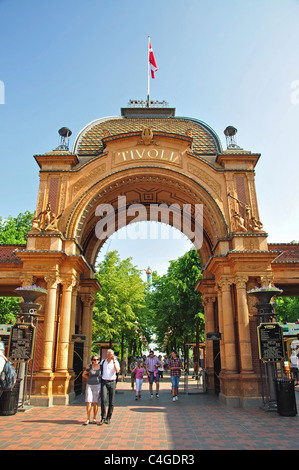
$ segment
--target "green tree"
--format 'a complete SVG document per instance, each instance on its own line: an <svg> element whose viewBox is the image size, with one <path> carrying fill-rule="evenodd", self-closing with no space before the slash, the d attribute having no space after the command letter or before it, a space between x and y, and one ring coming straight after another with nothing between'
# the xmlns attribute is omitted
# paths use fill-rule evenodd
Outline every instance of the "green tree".
<svg viewBox="0 0 299 470"><path fill-rule="evenodd" d="M34 214L26 210L24 213L20 213L17 217L10 216L6 218L0 217L0 244L26 244L26 236L32 225L31 225L34 215ZM15 313L19 312L19 308L18 304L21 300L20 298L12 297L0 297L0 323L5 324L15 322Z"/></svg>
<svg viewBox="0 0 299 470"><path fill-rule="evenodd" d="M130 258L121 260L117 251L113 251L107 253L103 262L98 265L96 276L103 288L96 294L93 321L93 340L102 340L121 343L121 356L123 356L125 347L131 347L132 343L136 341L137 327L140 334L145 327L144 315L145 305L145 291L146 287L141 278L140 272L132 263Z"/></svg>
<svg viewBox="0 0 299 470"><path fill-rule="evenodd" d="M185 345L190 342L197 342L197 344L204 339L204 318L203 309L201 301L201 294L195 291L195 284L201 277L201 265L197 250L193 249L175 261L171 261L166 275L159 277L154 271L153 275L152 290L150 293L150 305L154 327L157 337L157 341L160 347L165 346L165 338L168 338L167 346L168 352L170 348L178 349L180 346L185 352L186 358L188 350Z"/></svg>
<svg viewBox="0 0 299 470"><path fill-rule="evenodd" d="M9 216L5 218L0 217L0 243L5 244L26 244L26 236L28 232L32 226L32 221L34 217L34 214L28 211L23 212L25 213L21 213L16 217Z"/></svg>
<svg viewBox="0 0 299 470"><path fill-rule="evenodd" d="M20 309L18 303L21 302L21 298L11 297L0 297L0 324L6 324L15 323L16 319L16 318L15 314L19 313Z"/></svg>
<svg viewBox="0 0 299 470"><path fill-rule="evenodd" d="M275 302L276 304L275 311L277 315L280 322L285 323L283 322L294 323L299 320L299 297L275 297Z"/></svg>

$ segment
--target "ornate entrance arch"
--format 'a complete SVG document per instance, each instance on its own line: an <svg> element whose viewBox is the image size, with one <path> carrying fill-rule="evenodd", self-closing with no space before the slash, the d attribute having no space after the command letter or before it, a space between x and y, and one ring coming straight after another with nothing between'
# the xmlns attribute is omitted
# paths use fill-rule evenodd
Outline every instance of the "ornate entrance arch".
<svg viewBox="0 0 299 470"><path fill-rule="evenodd" d="M190 208L189 216L192 232L196 229L195 205L203 205L202 245L198 248L203 267L203 279L195 286L203 295L207 332L220 332L221 373L220 371L220 397L228 403L248 406L260 397L259 380L256 357L255 308L247 298L246 291L255 285L267 285L273 281L272 263L281 252L268 249L267 236L260 224L253 172L260 156L241 149L235 145L223 151L219 138L209 126L195 119L175 117L173 108L132 108L122 109L122 116L99 119L86 126L77 136L72 153L63 146L51 152L34 156L40 168L40 181L35 218L25 246L14 251L18 261L17 268L9 273L10 287L36 282L48 288L48 294L40 312L38 350L32 400L40 404L67 403L74 389L73 354L75 341L84 338L83 363L87 363L90 355L92 311L95 292L101 288L94 276L94 263L104 240L98 238L96 230L98 222L103 218L103 211L99 216L98 207L105 204L112 209L112 217L116 216L114 230L131 222L136 214L126 210L133 205L142 205L145 210L138 220L148 220L151 209L163 205L176 207L180 215L184 207ZM214 389L213 345L207 340L208 388ZM169 223L174 224L176 213L169 211ZM120 206L119 199L126 203Z"/></svg>
<svg viewBox="0 0 299 470"><path fill-rule="evenodd" d="M200 250L203 261L207 262L211 255L212 249L218 238L227 236L228 231L224 217L217 203L203 186L191 178L181 174L170 168L149 166L139 167L132 166L97 182L87 190L74 208L67 223L66 232L69 238L75 238L82 247L84 256L90 264L94 265L97 254L106 239L97 238L96 227L100 219L97 213L98 206L108 204L113 208L112 218L115 219L114 231L124 226L135 221L153 220L149 217L153 212L153 206L157 209L157 221L164 221L174 225L172 210L163 217L160 213L165 205L170 208L177 208L180 218L184 208L190 209L190 230L194 233L195 222L194 205L204 205L205 209L203 213L203 232L203 245ZM132 211L127 215L127 211L129 207L136 210L136 216ZM119 198L124 198L125 204L120 203ZM142 205L143 211L138 210L138 205ZM183 226L180 220L177 229Z"/></svg>

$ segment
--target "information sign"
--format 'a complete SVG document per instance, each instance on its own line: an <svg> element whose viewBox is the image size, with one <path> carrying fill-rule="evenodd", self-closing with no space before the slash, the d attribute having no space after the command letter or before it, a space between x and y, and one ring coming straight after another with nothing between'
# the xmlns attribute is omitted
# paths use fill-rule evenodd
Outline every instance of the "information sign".
<svg viewBox="0 0 299 470"><path fill-rule="evenodd" d="M259 355L260 359L265 362L282 362L284 358L283 330L279 323L261 323L258 327L258 333Z"/></svg>
<svg viewBox="0 0 299 470"><path fill-rule="evenodd" d="M35 326L30 323L15 323L11 328L9 344L8 353L8 358L13 362L29 362L32 358L35 333Z"/></svg>

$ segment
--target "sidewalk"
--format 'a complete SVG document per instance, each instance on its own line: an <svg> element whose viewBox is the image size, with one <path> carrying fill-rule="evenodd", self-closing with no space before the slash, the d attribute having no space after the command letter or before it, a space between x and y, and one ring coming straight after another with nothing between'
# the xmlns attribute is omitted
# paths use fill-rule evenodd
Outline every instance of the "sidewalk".
<svg viewBox="0 0 299 470"><path fill-rule="evenodd" d="M247 410L231 407L221 404L216 395L198 394L185 394L181 393L177 402L172 402L168 377L161 384L160 399L150 398L147 382L143 384L142 400L135 401L135 392L131 391L129 377L125 383L118 383L113 416L110 425L82 425L86 418L84 397L80 396L75 403L69 406L57 406L49 408L35 407L27 412L20 412L12 416L0 416L0 450L129 450L182 450L191 452L197 450L299 450L298 428L299 417L282 417L276 412L266 412L260 409ZM299 392L296 390L297 406L299 411Z"/></svg>

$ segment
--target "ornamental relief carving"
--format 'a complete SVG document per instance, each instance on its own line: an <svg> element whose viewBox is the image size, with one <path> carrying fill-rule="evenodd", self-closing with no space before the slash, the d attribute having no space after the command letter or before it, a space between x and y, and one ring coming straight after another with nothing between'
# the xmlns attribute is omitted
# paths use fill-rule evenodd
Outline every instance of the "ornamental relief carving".
<svg viewBox="0 0 299 470"><path fill-rule="evenodd" d="M219 183L207 173L199 167L189 162L187 168L189 172L190 173L197 177L202 181L203 181L206 187L210 187L217 195L222 201L221 191L221 187Z"/></svg>
<svg viewBox="0 0 299 470"><path fill-rule="evenodd" d="M243 240L243 244L244 250L249 251L258 251L260 248L260 243L258 238L244 238Z"/></svg>
<svg viewBox="0 0 299 470"><path fill-rule="evenodd" d="M38 238L36 239L35 248L37 250L50 250L51 244L51 239L47 237L48 238Z"/></svg>
<svg viewBox="0 0 299 470"><path fill-rule="evenodd" d="M65 208L67 196L68 179L68 175L63 175L62 178L60 190L59 204L58 209L58 213L62 213Z"/></svg>
<svg viewBox="0 0 299 470"><path fill-rule="evenodd" d="M171 175L167 174L168 169L158 168L154 175L152 168L145 167L141 169L137 167L133 167L129 177L125 172L123 179L120 179L120 174L112 173L103 180L98 181L92 185L78 201L67 219L64 233L66 237L74 237L81 243L86 221L89 216L91 209L102 203L110 203L116 199L108 194L116 191L118 195L126 195L126 185L137 185L136 188L144 183L152 183L163 186L172 190L175 189L187 195L186 203L204 204L204 216L208 224L206 228L206 235L212 241L217 233L226 233L226 228L223 217L220 213L218 208L214 206L214 202L211 196L207 197L206 193L202 186L198 186L194 181L190 182L184 180L180 182L180 173Z"/></svg>
<svg viewBox="0 0 299 470"><path fill-rule="evenodd" d="M182 167L183 156L185 152L178 151L177 149L158 146L156 142L152 141L145 145L143 141L139 141L140 146L124 148L120 150L112 152L112 167L131 164L131 163L138 164L142 163L159 165L160 166L166 163L176 167Z"/></svg>
<svg viewBox="0 0 299 470"><path fill-rule="evenodd" d="M238 289L245 289L246 287L247 282L249 278L247 277L249 276L236 276L235 279L235 283Z"/></svg>
<svg viewBox="0 0 299 470"><path fill-rule="evenodd" d="M139 143L146 145L151 145L149 144L153 143L153 134L152 127L147 127L143 126L142 129L141 136L141 140L137 143Z"/></svg>
<svg viewBox="0 0 299 470"><path fill-rule="evenodd" d="M45 198L45 194L47 191L47 180L44 175L41 175L40 184L38 195L37 205L36 208L36 214L39 214L42 210L44 203Z"/></svg>
<svg viewBox="0 0 299 470"><path fill-rule="evenodd" d="M103 163L102 164L98 166L93 170L89 172L80 178L72 187L72 201L82 189L83 192L84 191L88 185L89 185L93 178L102 174L105 173L106 169L106 165L107 164Z"/></svg>

